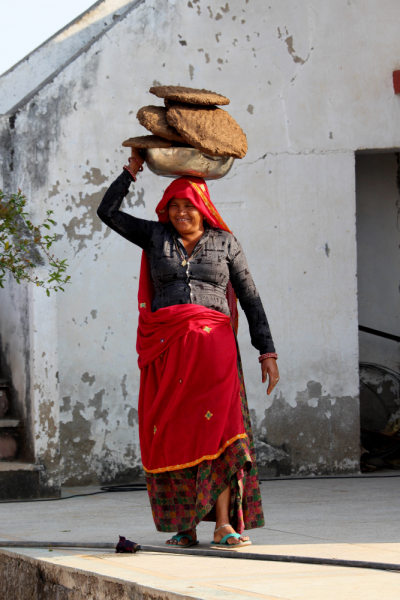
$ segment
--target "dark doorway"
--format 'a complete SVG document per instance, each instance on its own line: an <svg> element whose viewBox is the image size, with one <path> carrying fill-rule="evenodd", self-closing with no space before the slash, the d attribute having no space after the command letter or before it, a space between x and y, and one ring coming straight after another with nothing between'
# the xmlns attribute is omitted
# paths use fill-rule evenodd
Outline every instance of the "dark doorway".
<svg viewBox="0 0 400 600"><path fill-rule="evenodd" d="M400 464L400 369L400 188L400 169L398 152L386 153L356 155L356 207L357 229L359 334L360 369L360 411L362 445L376 458L370 461L372 467L380 468L390 466L396 469L396 460ZM396 454L394 440L387 437L398 438ZM389 448L389 452L385 454L385 448Z"/></svg>

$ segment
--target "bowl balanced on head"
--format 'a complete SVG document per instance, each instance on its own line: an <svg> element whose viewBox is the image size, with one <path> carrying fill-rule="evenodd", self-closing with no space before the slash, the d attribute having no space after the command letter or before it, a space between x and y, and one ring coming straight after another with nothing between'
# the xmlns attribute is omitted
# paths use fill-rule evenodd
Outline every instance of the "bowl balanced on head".
<svg viewBox="0 0 400 600"><path fill-rule="evenodd" d="M120 210L121 205L144 162L139 150L170 149L206 154L210 160L242 158L247 150L246 137L234 120L215 104L229 104L229 99L212 92L172 86L159 86L149 91L164 99L165 107L145 107L139 110L138 119L153 134L129 139L124 144L132 149L132 159L106 193L98 209L98 216L113 230L143 250L138 293L139 314L137 339L138 363L141 372L139 398L139 424L141 455L155 524L158 531L176 533L166 543L186 547L198 544L196 527L202 520L216 522L212 546L237 547L251 544L243 530L264 526L264 521L250 420L236 335L238 324L237 298L247 318L252 344L258 350L262 382L268 381L268 393L272 392L279 379L277 356L262 302L253 280L241 245L231 232L213 203L205 180L190 174L177 178L167 187L156 209L157 221L141 219Z"/></svg>
<svg viewBox="0 0 400 600"><path fill-rule="evenodd" d="M247 151L247 140L244 132L226 110L221 109L216 105L226 105L230 103L226 97L210 91L174 86L158 86L150 88L150 92L163 99L165 106L146 106L139 109L137 116L139 123L152 133L152 135L132 137L123 142L122 146L140 149L150 169L157 174L174 177L186 174L202 176L208 179L216 179L225 176L232 166L235 158L243 158Z"/></svg>

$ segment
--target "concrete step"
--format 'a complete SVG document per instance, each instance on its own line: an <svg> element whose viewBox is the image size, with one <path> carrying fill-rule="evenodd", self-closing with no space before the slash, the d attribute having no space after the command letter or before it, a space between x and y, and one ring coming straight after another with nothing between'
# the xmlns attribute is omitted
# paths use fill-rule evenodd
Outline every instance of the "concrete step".
<svg viewBox="0 0 400 600"><path fill-rule="evenodd" d="M31 463L27 463L20 461L0 461L0 473L8 472L13 471L42 471L44 466L40 465Z"/></svg>
<svg viewBox="0 0 400 600"><path fill-rule="evenodd" d="M0 461L0 501L14 500L39 499L42 495L42 491L40 479L41 473L43 469L42 465L38 465L20 461Z"/></svg>
<svg viewBox="0 0 400 600"><path fill-rule="evenodd" d="M0 429L3 428L16 428L20 426L21 425L21 421L17 419L8 418L2 418L4 419L0 419Z"/></svg>

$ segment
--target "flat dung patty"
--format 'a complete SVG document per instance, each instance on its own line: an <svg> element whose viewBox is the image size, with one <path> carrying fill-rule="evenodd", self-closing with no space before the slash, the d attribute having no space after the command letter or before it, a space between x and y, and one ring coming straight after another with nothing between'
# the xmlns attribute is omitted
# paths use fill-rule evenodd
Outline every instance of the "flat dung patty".
<svg viewBox="0 0 400 600"><path fill-rule="evenodd" d="M198 106L178 103L172 105L167 112L167 120L170 125L176 128L185 140L200 151L213 156L231 156L237 158L243 158L247 152L247 140L243 131L233 118L224 110L213 106Z"/></svg>
<svg viewBox="0 0 400 600"><path fill-rule="evenodd" d="M184 140L180 134L176 130L168 124L166 117L167 109L161 106L147 106L141 108L136 115L141 125L150 131L155 135L160 137L179 142L184 142Z"/></svg>
<svg viewBox="0 0 400 600"><path fill-rule="evenodd" d="M172 142L170 140L164 139L158 136L152 135L146 136L139 136L130 138L122 143L122 146L126 147L141 148L168 148L172 146Z"/></svg>
<svg viewBox="0 0 400 600"><path fill-rule="evenodd" d="M177 102L205 105L207 106L212 105L228 105L231 101L224 96L208 90L202 89L189 88L180 86L155 86L150 88L149 92L160 98Z"/></svg>

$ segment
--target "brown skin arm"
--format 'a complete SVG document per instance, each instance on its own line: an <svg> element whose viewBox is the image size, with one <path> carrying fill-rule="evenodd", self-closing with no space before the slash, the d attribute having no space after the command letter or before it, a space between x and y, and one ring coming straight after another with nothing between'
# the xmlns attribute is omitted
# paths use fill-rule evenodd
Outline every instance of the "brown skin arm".
<svg viewBox="0 0 400 600"><path fill-rule="evenodd" d="M131 148L131 157L134 158L138 161L139 161L140 165L143 165L144 161L142 157L140 155L138 149L134 148ZM132 172L136 175L139 170L139 164L134 160L133 159L130 163L130 168Z"/></svg>
<svg viewBox="0 0 400 600"><path fill-rule="evenodd" d="M274 358L265 358L261 363L262 377L262 381L264 384L267 380L267 376L269 376L269 382L267 392L268 396L272 392L274 388L277 384L279 379L279 372L276 359Z"/></svg>

